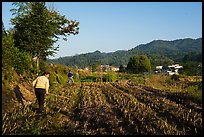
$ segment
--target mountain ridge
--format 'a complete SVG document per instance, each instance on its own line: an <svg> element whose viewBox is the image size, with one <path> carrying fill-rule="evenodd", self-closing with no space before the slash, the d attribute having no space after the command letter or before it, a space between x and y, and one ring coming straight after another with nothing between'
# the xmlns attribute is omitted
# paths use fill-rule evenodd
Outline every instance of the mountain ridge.
<svg viewBox="0 0 204 137"><path fill-rule="evenodd" d="M98 50L73 56L68 56L62 57L55 59L48 59L48 63L59 64L63 64L69 66L77 66L81 68L92 65L93 64L107 64L119 66L120 65L126 65L128 62L129 58L136 55L137 54L146 54L154 65L158 65L158 62L163 62L161 61L153 61L156 60L154 59L159 60L156 58L161 57L170 63L175 62L181 62L184 57L185 56L191 53L198 54L202 54L202 38L193 39L191 38L186 38L182 39L178 39L169 41L167 40L154 40L148 43L138 45L131 49L127 50L119 50L112 52L101 52Z"/></svg>

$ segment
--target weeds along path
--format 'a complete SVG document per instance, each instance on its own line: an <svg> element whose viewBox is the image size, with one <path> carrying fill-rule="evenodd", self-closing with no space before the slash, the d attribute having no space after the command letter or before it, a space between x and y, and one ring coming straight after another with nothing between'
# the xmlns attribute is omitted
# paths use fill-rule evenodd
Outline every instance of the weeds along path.
<svg viewBox="0 0 204 137"><path fill-rule="evenodd" d="M175 127L183 134L189 134L187 135L194 134L201 134L202 132L202 113L196 111L191 108L186 107L186 105L181 104L177 104L177 101L168 100L170 99L164 95L169 93L160 91L157 91L157 93L149 91L137 86L131 86L127 84L123 84L123 85L116 83L113 84L113 86L121 90L126 93L133 95L137 100L143 103L148 107L155 111L157 116L165 120L170 124Z"/></svg>

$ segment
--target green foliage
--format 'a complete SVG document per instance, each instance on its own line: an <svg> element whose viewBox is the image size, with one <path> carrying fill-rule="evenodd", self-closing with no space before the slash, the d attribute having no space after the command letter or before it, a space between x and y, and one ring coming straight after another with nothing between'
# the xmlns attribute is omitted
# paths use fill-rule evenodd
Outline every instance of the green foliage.
<svg viewBox="0 0 204 137"><path fill-rule="evenodd" d="M55 73L51 72L50 73L49 80L50 88L51 90L54 86L55 88L56 82L56 78Z"/></svg>
<svg viewBox="0 0 204 137"><path fill-rule="evenodd" d="M70 68L66 67L68 66L63 65L59 65L61 64L57 65L58 66L54 67L54 71L59 74L64 75L67 77L68 72Z"/></svg>
<svg viewBox="0 0 204 137"><path fill-rule="evenodd" d="M13 30L12 32L11 30L7 36L5 35L2 36L2 59L3 69L6 70L13 67L17 72L19 74L23 74L24 71L29 69L32 61L30 56L29 53L25 52L20 52L19 49L14 46L13 34Z"/></svg>
<svg viewBox="0 0 204 137"><path fill-rule="evenodd" d="M171 64L174 64L174 61L171 59L165 56L164 55L151 53L152 54L147 56L149 56L149 59L151 63L151 68L157 68L155 67L159 65L166 66L167 66Z"/></svg>
<svg viewBox="0 0 204 137"><path fill-rule="evenodd" d="M87 76L85 77L81 77L80 80L82 82L96 82L96 77L94 76Z"/></svg>
<svg viewBox="0 0 204 137"><path fill-rule="evenodd" d="M149 55L153 54L152 53L156 54L163 55L177 62L177 61L181 61L186 53L193 52L199 53L202 49L202 38L194 39L187 38L185 39L180 39L172 41L156 40L153 41L144 45L140 45L135 48L134 50L138 49L139 50L144 52Z"/></svg>
<svg viewBox="0 0 204 137"><path fill-rule="evenodd" d="M7 82L11 82L16 80L15 75L13 75L17 72L12 68L10 68L4 69L3 67L2 72L2 84L7 84Z"/></svg>
<svg viewBox="0 0 204 137"><path fill-rule="evenodd" d="M39 66L40 74L41 75L46 71L48 71L48 66L46 62L42 60L42 61L39 62Z"/></svg>
<svg viewBox="0 0 204 137"><path fill-rule="evenodd" d="M139 73L146 72L150 72L151 68L151 65L149 60L146 55L137 55L135 56L130 58L130 59L127 66L127 70L132 73L138 74Z"/></svg>
<svg viewBox="0 0 204 137"><path fill-rule="evenodd" d="M59 84L62 84L62 77L58 74L56 74L56 79Z"/></svg>
<svg viewBox="0 0 204 137"><path fill-rule="evenodd" d="M13 35L12 31L8 36L4 35L2 37L2 63L4 68L8 68L7 67L12 65L13 61L12 63L13 60L11 60L15 57L11 56L16 53L18 49L14 47Z"/></svg>
<svg viewBox="0 0 204 137"><path fill-rule="evenodd" d="M99 65L100 64L95 63L91 65L91 68L92 72L96 72Z"/></svg>
<svg viewBox="0 0 204 137"><path fill-rule="evenodd" d="M202 74L202 68L200 68L198 67L199 63L194 61L189 61L183 64L183 74L191 76L200 75Z"/></svg>
<svg viewBox="0 0 204 137"><path fill-rule="evenodd" d="M113 71L109 71L111 72L107 72L107 74L105 74L103 78L105 78L106 82L115 82L117 78L117 76L115 72Z"/></svg>
<svg viewBox="0 0 204 137"><path fill-rule="evenodd" d="M173 85L175 82L173 79L169 78L168 77L165 81L165 84L169 85Z"/></svg>
<svg viewBox="0 0 204 137"><path fill-rule="evenodd" d="M49 66L48 68L48 65L46 70L50 72L49 83L50 81L50 89L51 93L53 92L63 84L67 82L68 78L67 77L68 69L69 68L63 65L58 65L54 66Z"/></svg>
<svg viewBox="0 0 204 137"><path fill-rule="evenodd" d="M21 15L24 17L20 17L18 16L12 20L13 25L15 25L14 27L16 30L16 32L14 36L15 40L15 44L21 51L25 51L29 52L32 56L36 56L37 55L41 57L43 57L49 55L48 52L47 54L49 48L50 48L54 41L52 40L50 36L52 35L52 30L47 22L48 22L48 17L47 19L48 13L46 12L45 3L38 3L34 4L30 3L31 4L30 11L28 14L24 15L25 13Z"/></svg>
<svg viewBox="0 0 204 137"><path fill-rule="evenodd" d="M46 2L27 2L25 3L13 3L13 5L17 7L16 9L12 9L13 15L17 16L11 20L12 24L13 24L16 31L14 36L15 42L15 46L19 48L21 52L22 51L25 51L31 54L32 57L38 56L42 59L47 57L49 55L53 55L58 50L58 46L54 48L54 43L59 39L58 35L62 35L66 37L67 35L74 34L74 35L80 33L78 32L79 28L78 29L79 22L74 21L70 21L65 18L65 16L61 16L58 12L54 11L50 11L46 8L45 3Z"/></svg>
<svg viewBox="0 0 204 137"><path fill-rule="evenodd" d="M183 62L185 63L191 61L202 62L202 53L191 52L187 54L183 57Z"/></svg>
<svg viewBox="0 0 204 137"><path fill-rule="evenodd" d="M27 81L32 80L37 77L36 74L42 75L44 71L49 69L45 61L47 56L54 54L58 47L54 47L54 43L58 40L60 35L66 36L72 34L74 35L79 33L79 22L67 20L65 17L60 15L59 12L53 11L49 11L46 7L44 2L14 2L13 5L17 7L11 10L15 16L11 21L12 25L14 25L14 28L7 32L6 31L2 21L2 75L3 83L15 82L18 80L18 76L14 76L15 72L20 76L22 80ZM64 69L62 73L54 72L55 75L51 75L51 84L55 85L55 81L58 80L58 83L62 84L66 81L65 77L66 75ZM39 70L35 69L37 68L36 62L32 61L32 57L37 57L40 59L39 64ZM52 80L52 76L54 77Z"/></svg>
<svg viewBox="0 0 204 137"><path fill-rule="evenodd" d="M14 68L16 68L17 73L19 74L23 74L24 71L29 69L30 68L31 60L31 55L30 57L29 53L24 52L19 54L17 54L19 55L15 57L18 59L15 63Z"/></svg>
<svg viewBox="0 0 204 137"><path fill-rule="evenodd" d="M186 89L186 92L190 93L194 101L198 103L202 103L202 89L200 89L198 85L194 85L196 86L191 86Z"/></svg>

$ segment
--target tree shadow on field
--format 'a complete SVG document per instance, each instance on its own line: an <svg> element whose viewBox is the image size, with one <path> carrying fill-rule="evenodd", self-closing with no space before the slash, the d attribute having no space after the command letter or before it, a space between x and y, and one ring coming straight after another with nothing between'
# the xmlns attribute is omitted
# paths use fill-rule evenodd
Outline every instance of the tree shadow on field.
<svg viewBox="0 0 204 137"><path fill-rule="evenodd" d="M23 100L25 100L24 96L23 95L20 90L20 88L17 84L15 88L14 87L14 92L19 103L21 103L24 107L24 103Z"/></svg>

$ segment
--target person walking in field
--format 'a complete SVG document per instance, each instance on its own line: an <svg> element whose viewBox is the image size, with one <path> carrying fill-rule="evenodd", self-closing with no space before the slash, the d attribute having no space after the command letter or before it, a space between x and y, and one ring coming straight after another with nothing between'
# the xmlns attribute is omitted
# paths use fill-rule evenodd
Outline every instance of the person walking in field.
<svg viewBox="0 0 204 137"><path fill-rule="evenodd" d="M35 89L35 93L38 103L39 107L38 112L41 113L45 113L44 104L45 95L48 94L49 86L49 74L51 73L47 72L46 72L42 75L44 76L38 76L33 82L33 86Z"/></svg>
<svg viewBox="0 0 204 137"><path fill-rule="evenodd" d="M72 74L71 70L69 70L68 77L68 83L71 84L69 83L74 83L73 76L73 72Z"/></svg>

